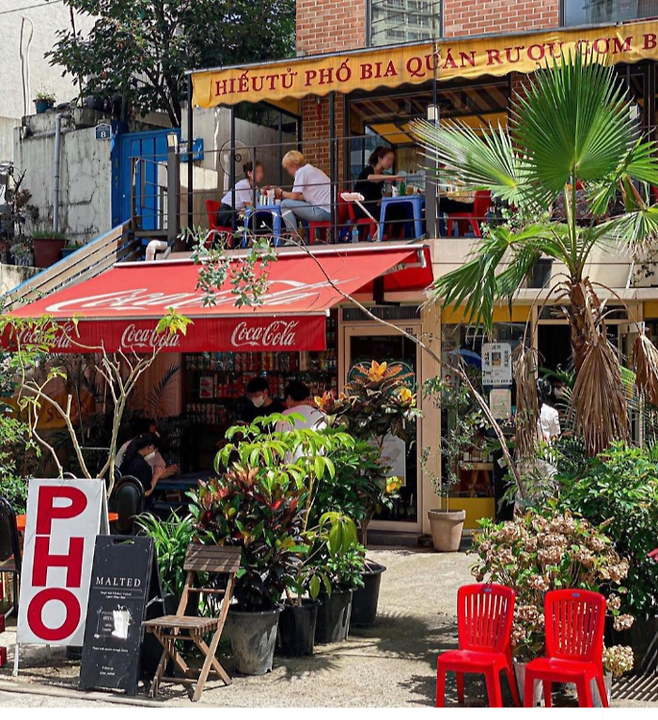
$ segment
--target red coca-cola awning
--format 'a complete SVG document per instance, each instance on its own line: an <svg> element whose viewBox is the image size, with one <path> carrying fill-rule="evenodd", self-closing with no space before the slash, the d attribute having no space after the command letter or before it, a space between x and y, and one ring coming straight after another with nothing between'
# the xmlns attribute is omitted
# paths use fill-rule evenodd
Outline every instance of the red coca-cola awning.
<svg viewBox="0 0 658 720"><path fill-rule="evenodd" d="M82 352L81 348L104 348L109 352L120 350L147 352L160 345L168 352L236 351L292 351L325 349L325 319L330 308L345 299L342 293L352 295L370 287L374 279L381 276L385 291L416 291L425 289L433 280L429 249L422 247L401 246L365 248L325 249L315 250L312 257L302 251L282 254L264 270L268 278L268 288L259 306L236 308L236 296L229 281L216 293L214 306L204 306L204 293L197 289L199 266L188 260L178 260L121 264L92 279L62 290L10 313L21 318L48 316L64 327L77 320L75 342L63 328L55 348L55 352ZM171 308L193 320L186 335L165 336L155 333L157 323ZM7 332L2 340L5 348L15 344Z"/></svg>

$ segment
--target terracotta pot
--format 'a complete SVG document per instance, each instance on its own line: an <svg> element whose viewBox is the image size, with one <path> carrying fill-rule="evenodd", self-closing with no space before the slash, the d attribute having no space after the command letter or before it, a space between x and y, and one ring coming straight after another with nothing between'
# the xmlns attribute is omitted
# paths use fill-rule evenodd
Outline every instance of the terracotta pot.
<svg viewBox="0 0 658 720"><path fill-rule="evenodd" d="M513 661L513 663L519 696L522 705L524 704L525 672L528 662ZM533 701L533 708L544 704L543 686L541 681L535 682Z"/></svg>
<svg viewBox="0 0 658 720"><path fill-rule="evenodd" d="M466 516L465 510L452 511L436 509L428 511L428 517L430 521L434 549L439 552L457 552L460 546L465 518Z"/></svg>
<svg viewBox="0 0 658 720"><path fill-rule="evenodd" d="M42 268L47 268L59 261L61 252L66 245L66 240L59 238L34 238L33 241L35 267Z"/></svg>

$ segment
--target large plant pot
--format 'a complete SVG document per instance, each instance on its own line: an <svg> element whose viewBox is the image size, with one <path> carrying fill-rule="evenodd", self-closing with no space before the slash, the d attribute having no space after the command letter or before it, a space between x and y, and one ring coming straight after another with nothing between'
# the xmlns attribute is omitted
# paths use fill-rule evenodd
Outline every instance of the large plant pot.
<svg viewBox="0 0 658 720"><path fill-rule="evenodd" d="M519 696L522 704L524 703L525 677L527 662L521 662L515 661L513 663ZM533 708L543 704L544 695L543 692L543 686L541 681L537 681L535 684L533 699Z"/></svg>
<svg viewBox="0 0 658 720"><path fill-rule="evenodd" d="M278 624L281 608L277 608L273 610L257 612L244 612L237 609L231 609L228 614L229 622L229 630L232 652L238 672L248 675L262 675L272 670L274 653L276 642Z"/></svg>
<svg viewBox="0 0 658 720"><path fill-rule="evenodd" d="M367 569L362 575L364 583L364 587L355 589L353 592L350 627L360 627L364 628L371 627L375 624L382 575L386 568L385 566L372 562L367 562Z"/></svg>
<svg viewBox="0 0 658 720"><path fill-rule="evenodd" d="M286 656L295 657L313 654L315 639L318 609L321 601L316 600L304 599L301 605L285 605L279 618L277 645L277 653Z"/></svg>
<svg viewBox="0 0 658 720"><path fill-rule="evenodd" d="M457 552L460 546L466 514L464 510L451 511L435 509L428 511L428 517L430 521L434 549L439 552Z"/></svg>
<svg viewBox="0 0 658 720"><path fill-rule="evenodd" d="M348 638L353 593L352 589L345 588L343 589L334 589L330 595L320 594L321 603L318 609L315 639L316 644L334 643L344 641Z"/></svg>
<svg viewBox="0 0 658 720"><path fill-rule="evenodd" d="M654 673L658 668L658 615L648 618L638 617L628 630L615 632L611 618L606 618L605 641L606 646L619 645L629 646L633 649L634 659L634 667L632 673L641 675Z"/></svg>
<svg viewBox="0 0 658 720"><path fill-rule="evenodd" d="M33 238L34 260L35 267L42 268L47 268L59 261L61 253L66 245L66 240L57 238Z"/></svg>

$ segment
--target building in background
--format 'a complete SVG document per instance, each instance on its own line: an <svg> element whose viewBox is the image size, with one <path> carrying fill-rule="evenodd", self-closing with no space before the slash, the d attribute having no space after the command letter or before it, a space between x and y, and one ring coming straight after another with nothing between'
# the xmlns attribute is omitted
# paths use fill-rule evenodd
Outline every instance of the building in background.
<svg viewBox="0 0 658 720"><path fill-rule="evenodd" d="M0 0L0 47L3 51L0 71L0 160L13 160L13 128L20 125L21 118L34 112L33 98L40 92L53 94L58 102L67 102L74 98L76 93L70 76L62 77L61 69L51 67L45 55L53 46L58 31L70 26L70 11L60 0ZM75 17L76 27L85 32L94 24L91 18Z"/></svg>

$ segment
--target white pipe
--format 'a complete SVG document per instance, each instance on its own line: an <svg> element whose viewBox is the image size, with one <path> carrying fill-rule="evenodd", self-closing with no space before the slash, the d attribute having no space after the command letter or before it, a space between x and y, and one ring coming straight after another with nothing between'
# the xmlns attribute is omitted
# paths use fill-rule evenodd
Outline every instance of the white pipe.
<svg viewBox="0 0 658 720"><path fill-rule="evenodd" d="M169 246L166 241L158 240L153 240L148 243L146 250L146 255L145 259L148 263L155 259L156 252L160 251L162 252L166 250Z"/></svg>
<svg viewBox="0 0 658 720"><path fill-rule="evenodd" d="M62 113L57 113L55 119L54 162L53 208L53 229L55 233L59 232L59 208L60 186L60 166L61 144L61 129Z"/></svg>

